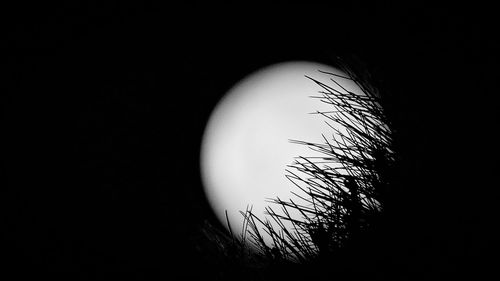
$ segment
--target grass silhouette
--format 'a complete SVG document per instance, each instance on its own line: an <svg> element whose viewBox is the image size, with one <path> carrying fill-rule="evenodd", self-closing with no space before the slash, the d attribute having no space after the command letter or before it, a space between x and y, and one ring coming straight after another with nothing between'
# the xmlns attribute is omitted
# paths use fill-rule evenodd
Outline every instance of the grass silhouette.
<svg viewBox="0 0 500 281"><path fill-rule="evenodd" d="M291 183L291 192L297 199L282 200L278 197L269 200L270 205L266 209L267 217L260 217L252 212L251 206L241 212L243 219L243 228L238 238L234 233L227 219L227 224L230 234L225 234L211 227L206 228L208 237L219 247L219 251L232 262L238 261L241 268L249 265L262 268L272 268L278 276L284 277L284 272L293 269L294 277L301 276L296 274L300 267L303 273L308 272L304 277L309 277L323 270L322 266L334 267L337 272L343 271L356 270L362 262L360 257L370 247L366 247L384 212L385 203L392 184L391 176L396 157L393 147L390 121L384 111L384 100L376 88L371 85L369 75L364 71L355 70L339 58L337 66L345 75L320 71L329 78L328 84L307 76L319 88L318 95L312 97L332 108L328 111L319 111L312 113L321 116L329 126L332 133L328 135L322 134L324 143L314 143L298 140L290 140L293 144L306 146L320 155L312 157L298 156L286 170L286 176ZM361 92L354 92L344 86L346 82L355 83ZM271 238L272 244L266 243L264 235Z"/></svg>

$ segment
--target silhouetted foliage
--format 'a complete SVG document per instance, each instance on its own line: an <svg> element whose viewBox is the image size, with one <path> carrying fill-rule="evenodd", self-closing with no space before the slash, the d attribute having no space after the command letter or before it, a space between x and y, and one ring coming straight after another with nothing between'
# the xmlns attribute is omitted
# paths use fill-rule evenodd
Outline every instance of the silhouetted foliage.
<svg viewBox="0 0 500 281"><path fill-rule="evenodd" d="M329 77L330 85L313 78L307 77L321 88L319 95L311 97L331 106L332 111L318 111L314 113L325 118L332 131L330 136L322 135L325 143L314 143L292 140L294 144L305 145L323 155L319 157L299 157L288 167L286 176L295 188L291 191L298 199L285 201L278 198L271 200L266 210L270 218L259 218L249 210L243 212L247 233L244 239L248 240L258 248L261 253L269 257L278 257L293 261L304 262L318 258L325 259L356 242L377 220L383 210L385 197L390 184L389 175L391 167L395 160L392 148L390 124L383 110L381 97L377 90L344 64L340 64L340 68L347 76L320 71ZM345 81L352 81L358 86L361 92L354 92L345 85ZM267 245L262 237L262 230L272 238L273 245ZM292 216L292 210L298 211L302 217Z"/></svg>

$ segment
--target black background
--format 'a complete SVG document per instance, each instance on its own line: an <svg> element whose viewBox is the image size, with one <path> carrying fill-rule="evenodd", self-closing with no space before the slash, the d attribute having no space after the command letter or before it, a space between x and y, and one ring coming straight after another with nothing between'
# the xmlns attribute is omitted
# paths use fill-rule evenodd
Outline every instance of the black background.
<svg viewBox="0 0 500 281"><path fill-rule="evenodd" d="M448 7L324 2L320 3L306 1L300 5L279 1L271 3L150 4L118 1L95 4L73 1L65 5L41 4L3 8L3 13L12 17L2 38L2 190L1 196L3 273L21 279L41 276L71 280L149 280L160 277L182 280L194 276L214 277L225 265L207 264L198 248L203 242L198 234L202 221L214 218L202 194L198 163L200 141L207 118L219 98L236 82L249 72L272 63L288 60L313 60L331 64L335 56L355 56L364 63L391 101L390 113L397 133L397 142L401 158L399 187L393 195L398 199L389 212L387 234L382 245L380 270L390 278L401 280L447 280L459 276L485 274L496 262L487 255L494 252L496 183L492 179L496 172L496 94L498 54L493 42L496 34L485 7Z"/></svg>

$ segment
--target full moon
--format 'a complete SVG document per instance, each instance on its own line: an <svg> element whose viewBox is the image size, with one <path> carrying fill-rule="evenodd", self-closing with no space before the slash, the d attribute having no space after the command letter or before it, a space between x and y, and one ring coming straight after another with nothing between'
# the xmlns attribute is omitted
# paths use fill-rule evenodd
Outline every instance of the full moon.
<svg viewBox="0 0 500 281"><path fill-rule="evenodd" d="M243 221L240 211L245 211L249 205L253 208L253 213L260 217L265 217L265 207L271 205L268 200L278 197L286 202L289 198L298 199L291 193L294 189L293 184L285 177L287 166L293 163L295 156L315 156L314 152L305 146L289 143L290 139L319 143L325 143L322 134L331 135L331 130L321 116L309 113L332 110L329 106L309 96L317 96L320 87L304 76L308 76L328 84L332 76L319 72L324 71L348 76L334 67L314 62L296 61L271 65L250 74L234 85L217 104L208 121L202 141L200 161L202 179L206 196L217 217L222 223L226 225L226 210L231 227L235 234L241 234ZM344 78L346 88L353 88L356 84Z"/></svg>

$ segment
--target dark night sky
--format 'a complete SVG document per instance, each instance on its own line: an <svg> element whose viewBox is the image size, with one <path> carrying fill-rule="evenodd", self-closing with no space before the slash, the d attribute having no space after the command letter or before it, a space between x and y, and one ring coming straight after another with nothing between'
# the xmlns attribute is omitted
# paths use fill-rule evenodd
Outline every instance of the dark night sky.
<svg viewBox="0 0 500 281"><path fill-rule="evenodd" d="M203 128L212 108L224 92L247 73L274 62L306 59L329 63L335 55L356 56L367 65L394 105L391 111L401 155L399 188L393 197L399 198L392 208L385 250L386 268L394 269L394 276L411 276L417 280L443 280L463 274L479 274L491 265L485 255L492 247L491 220L495 219L493 203L496 197L490 178L495 172L494 130L498 113L495 107L498 56L485 8L412 6L317 4L307 2L295 6L279 1L272 5L219 4L151 5L129 3L89 5L73 1L65 6L13 7L4 10L20 14L9 24L2 53L2 186L1 203L2 265L21 279L36 276L60 277L69 280L149 280L156 277L210 275L218 269L204 264L195 248L198 226L204 220L212 217L203 196L197 162Z"/></svg>

